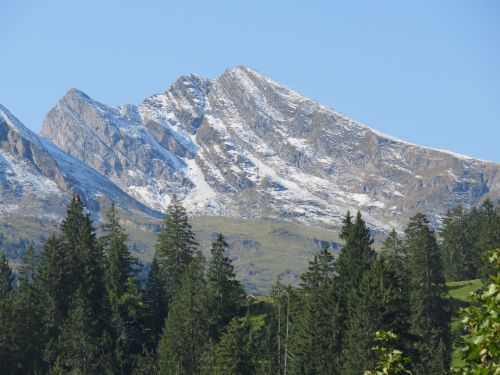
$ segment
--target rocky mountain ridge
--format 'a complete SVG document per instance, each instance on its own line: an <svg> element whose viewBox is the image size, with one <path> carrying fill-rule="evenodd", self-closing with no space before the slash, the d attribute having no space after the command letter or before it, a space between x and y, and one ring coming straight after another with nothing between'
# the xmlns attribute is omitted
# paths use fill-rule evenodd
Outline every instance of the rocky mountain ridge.
<svg viewBox="0 0 500 375"><path fill-rule="evenodd" d="M238 67L227 70L217 79L206 79L194 74L180 77L168 91L148 97L140 105L106 106L75 89L70 90L46 116L40 137L28 130L4 108L0 107L0 127L2 198L1 215L46 214L53 211L55 217L61 214L60 202L73 190L82 194L92 210L98 212L103 201L115 200L125 209L156 217L167 206L173 193L181 196L191 214L237 217L270 217L296 222L336 227L347 210L360 209L372 228L384 231L402 226L408 217L417 212L428 212L433 220L439 220L447 209L459 204L469 207L476 206L487 196L496 199L500 196L500 165L493 163L411 144L382 134L300 94L247 67Z"/></svg>

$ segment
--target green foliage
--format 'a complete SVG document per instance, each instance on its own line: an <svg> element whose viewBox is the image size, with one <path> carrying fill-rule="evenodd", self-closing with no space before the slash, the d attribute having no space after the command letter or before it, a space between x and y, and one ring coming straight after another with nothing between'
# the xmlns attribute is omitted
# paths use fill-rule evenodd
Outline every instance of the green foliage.
<svg viewBox="0 0 500 375"><path fill-rule="evenodd" d="M207 287L204 279L203 260L201 254L196 254L183 274L180 291L173 298L158 349L160 374L171 375L195 374L200 371L202 354L209 337L207 315Z"/></svg>
<svg viewBox="0 0 500 375"><path fill-rule="evenodd" d="M148 352L151 352L156 350L158 344L167 314L167 298L165 282L156 258L154 258L149 272L142 298L144 307L144 317L142 321L142 326L145 342Z"/></svg>
<svg viewBox="0 0 500 375"><path fill-rule="evenodd" d="M59 351L58 360L60 361L58 365L69 373L84 374L105 373L111 361L110 357L105 350L108 345L109 337L103 332L97 319L91 301L88 301L86 295L78 291L73 299L69 313L68 319L64 322L61 334L59 338Z"/></svg>
<svg viewBox="0 0 500 375"><path fill-rule="evenodd" d="M176 198L168 209L144 290L139 289L137 263L127 245L128 235L120 224L115 207L110 206L99 239L80 199L75 195L70 204L60 232L47 240L38 260L33 248L28 249L19 270L17 291L12 288L13 277L5 257L0 258L0 359L3 373L54 374L211 374L302 375L359 374L366 366L374 369L370 374L409 374L409 362L400 351L413 355L412 371L417 375L448 373L450 346L449 317L441 249L424 215L417 215L409 222L403 242L394 231L388 235L378 258L373 250L371 234L359 212L354 219L347 213L339 236L346 242L336 260L327 246L315 254L301 277L300 286L294 288L277 283L270 297L248 298L245 317L240 316L245 311L242 286L236 278L233 265L226 253L227 244L222 234L212 243L210 261L207 268L195 241L185 210ZM498 288L492 287L478 296L468 313L467 366L498 364L497 305L488 305L498 298ZM466 264L458 248L462 229L475 232L473 243L495 241L496 214L486 202L484 208L466 215L464 228L459 214L447 225L443 251L450 256L446 268L450 271L453 259L457 259L456 275ZM375 351L370 350L371 338L379 330Z"/></svg>
<svg viewBox="0 0 500 375"><path fill-rule="evenodd" d="M110 309L111 318L110 322L113 346L114 360L118 373L129 374L133 368L133 361L141 351L140 323L142 311L142 303L137 278L137 260L133 258L126 243L128 238L119 222L114 204L111 204L106 213L106 222L101 226L102 234L99 241L106 255L105 279L106 283L107 299Z"/></svg>
<svg viewBox="0 0 500 375"><path fill-rule="evenodd" d="M185 270L196 252L197 246L195 239L195 235L192 230L185 209L175 195L171 203L167 209L162 229L158 235L158 239L155 248L155 256L160 266L161 271L165 279L168 299L172 299L181 286L181 281Z"/></svg>
<svg viewBox="0 0 500 375"><path fill-rule="evenodd" d="M462 207L458 206L448 212L446 217L443 222L443 227L441 231L441 235L443 243L443 259L446 279L452 281L468 280L476 278L478 274L479 259L479 252L476 246L477 239L473 234L478 232L470 230L470 225L468 216Z"/></svg>
<svg viewBox="0 0 500 375"><path fill-rule="evenodd" d="M449 323L450 319L446 297L446 288L440 251L434 234L425 216L417 213L410 221L405 231L406 238L405 245L409 254L410 274L410 302L411 312L410 319L412 335L416 338L413 355L414 359L414 373L419 374L439 374L449 368L450 360L450 344Z"/></svg>
<svg viewBox="0 0 500 375"><path fill-rule="evenodd" d="M374 371L365 371L364 375L394 375L405 374L410 375L413 373L408 369L411 362L411 357L402 355L404 353L393 347L396 340L397 342L397 335L389 331L376 331L374 340L378 344L371 349L377 354L378 358Z"/></svg>
<svg viewBox="0 0 500 375"><path fill-rule="evenodd" d="M249 334L249 326L246 324L240 324L239 318L234 318L228 325L216 349L215 358L215 365L212 375L244 375L253 373L251 363L250 364L251 357L248 351L248 344L246 341Z"/></svg>
<svg viewBox="0 0 500 375"><path fill-rule="evenodd" d="M223 236L219 234L211 249L211 258L207 273L209 319L211 339L217 342L224 328L239 312L244 300L244 291L239 281L235 279L234 268L231 261L225 254L228 245Z"/></svg>
<svg viewBox="0 0 500 375"><path fill-rule="evenodd" d="M401 339L396 343L403 349L409 335L409 326L408 322L409 306L408 293L400 278L400 273L381 255L372 265L369 271L365 272L354 301L354 307L350 313L350 319L343 346L342 355L342 374L360 373L360 364L367 366L374 362L373 354L370 350L371 340L377 330L385 330L393 332Z"/></svg>
<svg viewBox="0 0 500 375"><path fill-rule="evenodd" d="M294 359L290 362L292 374L332 374L336 373L337 364L332 354L337 350L336 341L338 332L336 324L335 301L333 290L334 275L333 270L333 256L325 246L318 255L317 253L309 264L309 268L301 277L300 310L296 319L293 332L294 338L289 355Z"/></svg>
<svg viewBox="0 0 500 375"><path fill-rule="evenodd" d="M500 374L500 264L500 249L491 250L484 258L486 263L495 269L495 274L490 275L490 283L484 283L483 291L472 293L471 298L473 305L467 308L462 311L463 318L462 322L467 333L463 338L464 345L461 350L464 363L461 367L454 369L456 373L484 375L489 374Z"/></svg>
<svg viewBox="0 0 500 375"><path fill-rule="evenodd" d="M16 326L16 314L14 302L13 284L13 275L6 258L2 252L0 255L0 363L2 372L8 375L17 373L17 357Z"/></svg>
<svg viewBox="0 0 500 375"><path fill-rule="evenodd" d="M72 272L71 265L66 262L66 255L62 240L54 236L50 236L45 244L41 253L37 280L35 284L35 289L40 301L40 310L43 329L43 337L44 345L43 349L44 361L50 365L54 363L57 357L57 342L61 329L61 324L66 319L73 291L69 288L70 284L69 280L73 277Z"/></svg>
<svg viewBox="0 0 500 375"><path fill-rule="evenodd" d="M21 266L18 275L18 284L16 305L17 325L17 334L19 346L18 354L21 371L28 374L39 374L43 372L42 345L42 340L43 335L40 306L42 302L36 292L35 286L37 280L38 258L33 247L29 247L23 257Z"/></svg>

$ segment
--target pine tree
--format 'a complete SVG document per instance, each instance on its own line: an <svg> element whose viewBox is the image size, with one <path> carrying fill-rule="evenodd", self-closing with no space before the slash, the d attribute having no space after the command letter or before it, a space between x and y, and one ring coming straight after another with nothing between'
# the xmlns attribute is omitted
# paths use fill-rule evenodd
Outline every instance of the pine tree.
<svg viewBox="0 0 500 375"><path fill-rule="evenodd" d="M108 356L110 349L110 329L109 324L110 320L110 315L108 302L106 294L106 287L104 269L106 261L104 256L102 247L97 242L94 228L89 216L85 214L85 219L82 223L75 244L75 252L80 259L81 268L81 281L77 290L80 294L80 298L85 304L86 313L89 314L88 318L94 327L92 334L98 338L101 346L100 351L101 355Z"/></svg>
<svg viewBox="0 0 500 375"><path fill-rule="evenodd" d="M498 215L492 202L488 199L486 199L481 208L480 218L481 224L478 242L478 246L481 255L486 254L489 250L500 247L500 215ZM487 280L490 274L494 272L490 265L486 263L481 263L480 275L483 279Z"/></svg>
<svg viewBox="0 0 500 375"><path fill-rule="evenodd" d="M446 299L446 289L440 250L433 232L429 226L429 222L423 214L416 214L410 221L405 231L405 245L409 254L410 266L410 300L411 314L410 318L411 332L417 339L414 349L414 370L416 374L438 374L437 369L448 369L450 362L450 351L449 316Z"/></svg>
<svg viewBox="0 0 500 375"><path fill-rule="evenodd" d="M202 354L209 338L207 315L207 287L204 279L203 260L201 254L197 254L189 264L183 276L180 290L175 296L170 307L158 351L160 374L165 375L181 375L196 374L200 372Z"/></svg>
<svg viewBox="0 0 500 375"><path fill-rule="evenodd" d="M99 374L111 371L110 366L110 358L104 350L106 343L103 343L104 337L100 326L100 322L96 320L93 302L88 300L88 293L82 293L81 288L75 295L71 305L68 318L64 323L61 334L59 338L59 354L56 363L59 362L59 366L63 368L65 373L86 374Z"/></svg>
<svg viewBox="0 0 500 375"><path fill-rule="evenodd" d="M409 270L409 264L408 255L404 246L403 241L399 237L396 231L393 229L385 239L382 247L381 252L383 255L390 268L396 272L398 272L400 278L403 279L407 278Z"/></svg>
<svg viewBox="0 0 500 375"><path fill-rule="evenodd" d="M50 367L55 363L58 353L57 345L58 339L61 329L61 325L67 317L70 301L73 291L69 289L69 280L72 276L72 271L71 264L66 263L66 257L65 248L62 241L53 235L47 239L40 255L40 263L38 271L38 275L35 285L35 290L38 297L43 329L43 338L44 344L43 353L44 361Z"/></svg>
<svg viewBox="0 0 500 375"><path fill-rule="evenodd" d="M134 358L141 352L139 321L140 323L141 305L140 296L137 281L137 266L138 262L131 254L126 243L128 238L119 222L115 206L112 202L106 213L106 222L101 226L102 236L98 239L106 255L106 262L105 277L108 302L111 314L111 325L113 348L116 373L128 374L132 371Z"/></svg>
<svg viewBox="0 0 500 375"><path fill-rule="evenodd" d="M62 242L64 247L64 251L61 255L64 257L64 261L69 271L65 281L66 285L65 291L68 304L66 307L66 312L73 294L77 291L82 280L82 254L76 249L79 239L79 235L83 226L90 227L90 217L85 212L85 208L83 203L78 195L73 195L72 199L67 208L66 215L60 225L61 231L58 236ZM85 249L80 249L81 251Z"/></svg>
<svg viewBox="0 0 500 375"><path fill-rule="evenodd" d="M66 216L62 224L62 232L59 238L53 236L47 241L41 254L40 270L36 288L41 300L42 319L44 323L44 360L51 369L61 353L62 347L60 341L61 329L69 315L71 305L75 311L75 303L74 298L77 291L84 306L87 317L92 323L93 331L88 335L94 335L101 346L99 351L103 355L109 351L109 337L107 323L109 322L103 266L105 262L101 246L97 245L95 233L91 220L79 198L74 196L68 208Z"/></svg>
<svg viewBox="0 0 500 375"><path fill-rule="evenodd" d="M476 253L475 239L469 231L468 218L462 206L457 207L448 211L446 218L443 221L443 226L441 232L443 247L443 262L446 279L450 281L457 281L468 280L476 278L478 273L478 259L480 254Z"/></svg>
<svg viewBox="0 0 500 375"><path fill-rule="evenodd" d="M339 374L336 354L339 350L336 340L338 336L333 283L333 257L326 246L313 259L309 264L308 270L301 276L301 306L295 324L293 333L294 337L291 349L293 360L290 364L290 373L307 375L311 374Z"/></svg>
<svg viewBox="0 0 500 375"><path fill-rule="evenodd" d="M148 353L155 352L158 345L167 315L167 298L165 282L156 258L154 258L146 281L145 289L143 294L144 312L144 318L142 322L143 328L143 332L145 339L146 348Z"/></svg>
<svg viewBox="0 0 500 375"><path fill-rule="evenodd" d="M171 203L167 209L162 229L159 234L155 249L155 257L157 258L161 271L165 278L165 284L167 288L167 298L171 300L179 289L184 272L193 257L197 248L197 244L195 240L195 234L192 232L185 209L175 195Z"/></svg>
<svg viewBox="0 0 500 375"><path fill-rule="evenodd" d="M209 321L210 325L210 334L213 341L217 342L224 328L238 313L244 301L244 291L239 281L235 279L234 268L230 259L224 254L228 245L225 240L222 234L219 234L211 249L211 260L210 260L207 274L208 290Z"/></svg>
<svg viewBox="0 0 500 375"><path fill-rule="evenodd" d="M409 313L408 293L402 293L401 286L401 281L398 274L385 259L382 254L372 265L371 269L365 273L357 292L346 333L342 353L342 374L360 374L363 368L371 367L375 359L371 350L373 336L380 330L391 331L404 338L408 337L409 333L408 317Z"/></svg>
<svg viewBox="0 0 500 375"><path fill-rule="evenodd" d="M359 210L353 222L349 212L343 222L340 237L346 242L341 250L337 261L334 267L336 276L334 283L335 296L333 297L335 301L336 321L336 333L335 358L339 358L341 349L344 344L346 333L350 324L351 316L356 307L357 301L357 291L365 272L369 270L376 257L375 253L371 246L373 242L370 231L362 217ZM342 362L338 365L342 368Z"/></svg>
<svg viewBox="0 0 500 375"><path fill-rule="evenodd" d="M40 301L35 288L37 278L38 256L36 256L34 248L30 245L24 254L18 276L18 297L16 302L17 328L18 334L20 365L22 373L33 374L41 374L43 370L42 343L41 339L43 335L40 306L42 302Z"/></svg>
<svg viewBox="0 0 500 375"><path fill-rule="evenodd" d="M358 212L354 222L351 222L349 211L347 214L341 231L341 237L345 242L345 246L341 249L339 257L335 267L335 270L338 275L339 286L344 298L347 298L352 291L357 289L365 271L369 269L376 256L371 246L373 242L370 232L359 211Z"/></svg>
<svg viewBox="0 0 500 375"><path fill-rule="evenodd" d="M217 344L215 366L213 373L213 375L245 375L254 373L254 369L251 363L251 357L247 350L247 343L246 341L249 335L249 329L248 325L240 323L239 318L234 318L227 326L218 346Z"/></svg>
<svg viewBox="0 0 500 375"><path fill-rule="evenodd" d="M0 255L0 363L2 374L10 375L18 373L18 359L17 355L18 351L17 341L16 312L15 314L14 296L13 283L14 277L8 264L7 259L2 252Z"/></svg>

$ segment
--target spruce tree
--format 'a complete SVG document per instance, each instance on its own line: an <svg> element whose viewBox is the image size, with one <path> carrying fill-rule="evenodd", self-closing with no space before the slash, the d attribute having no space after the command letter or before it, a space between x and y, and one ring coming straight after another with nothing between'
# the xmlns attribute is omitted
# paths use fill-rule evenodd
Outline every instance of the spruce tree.
<svg viewBox="0 0 500 375"><path fill-rule="evenodd" d="M249 336L249 326L241 322L238 318L234 318L228 325L225 330L220 342L217 346L216 352L215 367L212 373L214 375L245 375L254 373L254 369L251 363L251 356L247 351L248 345L246 341Z"/></svg>
<svg viewBox="0 0 500 375"><path fill-rule="evenodd" d="M14 276L8 264L7 259L3 253L0 254L0 360L1 372L7 375L18 373L18 353L17 336L16 317L13 284Z"/></svg>
<svg viewBox="0 0 500 375"><path fill-rule="evenodd" d="M478 242L478 246L481 255L486 254L489 250L500 247L500 216L496 211L494 206L490 199L486 199L481 208L480 217L481 224ZM480 275L483 279L487 280L490 274L492 274L494 271L490 265L486 263L481 263Z"/></svg>
<svg viewBox="0 0 500 375"><path fill-rule="evenodd" d="M61 329L61 326L67 317L70 301L73 291L69 289L69 280L72 276L72 271L71 264L66 263L66 253L62 240L53 235L46 240L40 256L40 263L38 271L38 276L35 283L35 289L38 297L43 329L43 340L44 344L43 351L44 362L50 367L55 363L58 353L57 344Z"/></svg>
<svg viewBox="0 0 500 375"><path fill-rule="evenodd" d="M79 196L75 194L67 208L65 217L59 226L60 230L59 237L63 244L65 251L61 254L64 258L69 274L65 280L66 286L65 290L67 299L69 304L73 294L77 291L82 281L82 258L84 250L80 244L80 252L77 248L77 242L81 239L79 236L83 226L90 227L90 219L89 215L85 213L85 207ZM68 306L65 307L67 311Z"/></svg>
<svg viewBox="0 0 500 375"><path fill-rule="evenodd" d="M82 303L85 304L85 313L88 314L88 318L93 326L93 330L90 334L94 335L99 342L100 346L99 351L100 355L109 359L110 349L110 314L106 291L106 287L104 269L106 261L104 255L102 247L97 241L94 228L89 216L85 214L85 219L82 223L75 244L75 252L79 258L81 267L81 281L78 287L79 297Z"/></svg>
<svg viewBox="0 0 500 375"><path fill-rule="evenodd" d="M18 328L19 353L21 372L29 374L41 374L43 370L42 347L43 328L42 323L40 306L41 302L35 288L37 279L38 258L32 245L26 251L23 257L18 276L18 295L16 303L16 313L17 317L16 321Z"/></svg>
<svg viewBox="0 0 500 375"><path fill-rule="evenodd" d="M103 374L110 371L111 359L107 354L105 350L106 346L105 340L100 323L96 318L93 303L88 300L88 293L82 293L81 287L73 298L68 318L63 325L61 334L58 341L59 347L59 352L57 360L58 366L64 368L64 373L87 374Z"/></svg>
<svg viewBox="0 0 500 375"><path fill-rule="evenodd" d="M476 251L474 236L470 233L467 216L462 206L457 207L448 211L447 215L443 221L443 225L441 233L443 248L443 263L446 279L450 281L457 281L468 280L476 278L478 273L478 261L479 255Z"/></svg>
<svg viewBox="0 0 500 375"><path fill-rule="evenodd" d="M340 237L345 241L334 267L335 271L335 296L333 297L335 302L337 336L335 340L335 356L337 359L342 356L340 352L345 340L345 335L350 324L351 315L356 308L357 300L357 291L365 273L370 269L372 263L376 257L376 254L372 248L373 240L371 236L370 231L358 210L356 217L353 222L349 212L347 214L343 222ZM338 366L342 367L341 362Z"/></svg>
<svg viewBox="0 0 500 375"><path fill-rule="evenodd" d="M353 374L362 373L362 368L371 367L374 361L373 351L371 351L372 338L378 330L390 331L405 339L409 336L409 326L408 322L409 308L408 293L402 293L400 276L385 259L383 254L372 264L371 269L365 273L356 294L345 337L342 353L342 374ZM400 341L399 345L404 344Z"/></svg>
<svg viewBox="0 0 500 375"><path fill-rule="evenodd" d="M152 262L145 285L145 289L143 293L144 317L142 321L143 331L147 353L150 354L156 351L166 319L167 313L167 296L165 282L156 257L155 257Z"/></svg>
<svg viewBox="0 0 500 375"><path fill-rule="evenodd" d="M423 214L416 214L410 221L405 231L405 245L409 254L410 266L410 301L411 313L410 318L411 332L416 338L413 355L414 359L414 373L427 375L438 374L440 370L449 368L450 356L449 313L447 309L445 281L440 250L433 231L429 228L429 222Z"/></svg>
<svg viewBox="0 0 500 375"><path fill-rule="evenodd" d="M296 319L293 332L294 336L290 354L293 360L290 364L291 374L323 374L327 375L339 373L338 363L336 354L339 350L336 340L338 336L338 332L333 285L333 257L326 246L319 254L315 255L306 272L301 275L301 286L300 311Z"/></svg>
<svg viewBox="0 0 500 375"><path fill-rule="evenodd" d="M341 239L345 240L345 245L341 249L338 260L335 266L335 270L338 276L338 286L343 296L346 300L352 291L357 289L365 271L369 269L376 256L371 246L373 242L370 231L362 217L360 212L358 211L354 222L351 222L349 211L347 214L341 229Z"/></svg>
<svg viewBox="0 0 500 375"><path fill-rule="evenodd" d="M137 267L138 261L132 257L127 245L128 237L120 224L113 202L106 211L106 222L101 225L102 236L98 239L106 256L105 276L107 296L111 317L110 325L112 336L114 359L117 373L128 374L132 371L134 358L141 352L140 335L141 302L137 280Z"/></svg>
<svg viewBox="0 0 500 375"><path fill-rule="evenodd" d="M203 260L202 256L198 253L189 264L182 278L181 288L172 301L159 346L158 353L160 374L165 375L185 375L200 373L202 354L209 336L207 304L207 287L204 279Z"/></svg>
<svg viewBox="0 0 500 375"><path fill-rule="evenodd" d="M290 357L289 353L291 345L291 332L295 329L294 324L298 309L295 307L300 305L298 301L297 291L289 285L285 287L278 279L271 292L272 302L272 310L270 320L268 324L269 334L269 350L271 354L271 367L276 370L270 373L284 374L289 366L289 361Z"/></svg>
<svg viewBox="0 0 500 375"><path fill-rule="evenodd" d="M212 245L211 250L211 260L210 260L207 274L209 318L211 339L217 341L226 325L237 315L244 301L244 291L239 281L235 279L234 268L230 259L225 254L228 245L225 240L222 234L219 234L216 240Z"/></svg>
<svg viewBox="0 0 500 375"><path fill-rule="evenodd" d="M191 229L186 211L176 196L174 196L171 203L168 208L163 223L163 227L159 234L155 249L155 256L160 266L161 272L164 276L168 299L173 298L180 287L183 274L194 255L197 248L197 244L195 240L195 235Z"/></svg>

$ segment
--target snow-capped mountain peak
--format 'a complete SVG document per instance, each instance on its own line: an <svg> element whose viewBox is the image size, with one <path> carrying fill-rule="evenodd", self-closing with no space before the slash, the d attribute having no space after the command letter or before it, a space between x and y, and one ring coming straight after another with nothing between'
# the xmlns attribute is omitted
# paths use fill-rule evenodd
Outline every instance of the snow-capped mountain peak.
<svg viewBox="0 0 500 375"><path fill-rule="evenodd" d="M384 135L283 85L248 67L241 66L229 69L216 79L207 79L194 74L180 77L167 92L150 96L138 105L128 105L115 108L96 102L77 90L72 90L47 114L41 134L58 146L111 180L123 190L144 204L156 210L164 210L174 192L184 198L188 208L195 214L252 216L272 216L310 223L337 224L346 210L360 209L374 227L386 229L417 211L430 211L436 220L450 207L459 203L472 207L489 194L497 197L500 189L498 165L410 144Z"/></svg>

